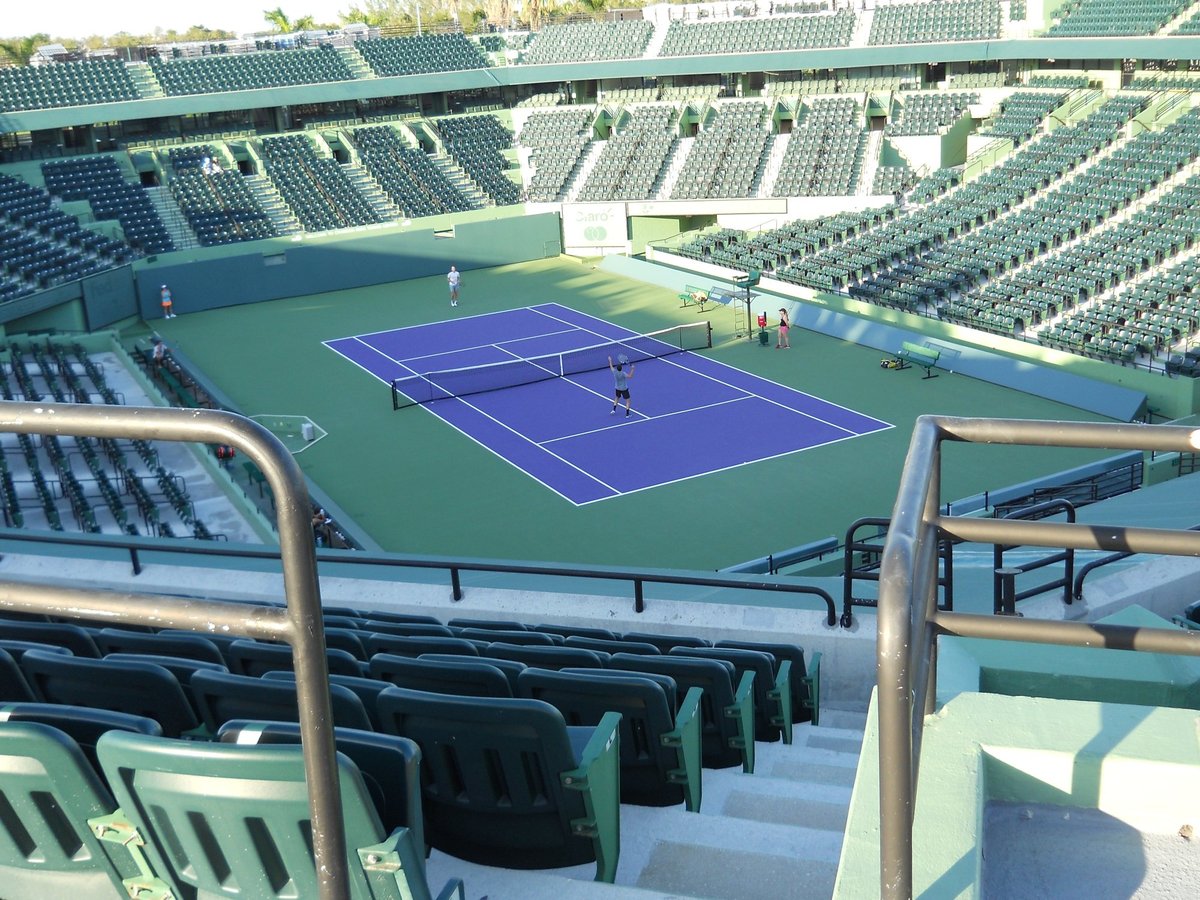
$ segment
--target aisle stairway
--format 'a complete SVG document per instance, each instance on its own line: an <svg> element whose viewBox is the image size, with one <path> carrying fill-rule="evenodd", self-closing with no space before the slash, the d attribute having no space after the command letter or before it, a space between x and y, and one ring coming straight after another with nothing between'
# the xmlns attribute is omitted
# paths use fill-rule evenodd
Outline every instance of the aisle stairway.
<svg viewBox="0 0 1200 900"><path fill-rule="evenodd" d="M708 898L712 900L827 900L832 894L865 723L865 714L823 709L821 726L797 725L793 745L756 742L756 772L746 776L739 768L703 770L703 804L699 813L688 813L682 806L661 808L621 805L621 854L615 886L593 883L594 865L544 872L508 870L469 864L435 851L429 861L430 883L441 883L453 874L464 878L469 896L493 900L560 900L564 897L603 900L667 900L671 898Z"/></svg>

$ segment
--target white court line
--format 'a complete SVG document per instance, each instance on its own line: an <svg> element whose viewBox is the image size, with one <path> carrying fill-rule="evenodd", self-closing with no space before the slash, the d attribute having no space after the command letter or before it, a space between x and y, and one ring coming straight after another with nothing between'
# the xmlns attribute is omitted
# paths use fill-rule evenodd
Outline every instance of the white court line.
<svg viewBox="0 0 1200 900"><path fill-rule="evenodd" d="M861 436L861 434L846 427L812 414L794 408L773 399L757 394L752 394L758 399L807 419L821 423L851 436ZM720 378L696 370L683 365L669 357L661 358L662 362L745 394L746 390ZM580 327L580 330L592 333L604 339L619 342L623 338L612 338L592 329ZM794 391L822 403L828 403L822 398L800 391ZM572 323L556 316L552 316L541 310L536 310L540 313L568 325ZM827 404L833 407L837 407L861 417L863 414L845 407L841 407L833 403ZM581 315L608 324L613 324L586 313L578 313ZM780 385L775 382L770 382L788 390L795 390L785 385ZM889 428L894 427L887 423L881 423ZM624 337L636 337L639 335L628 335ZM720 365L726 365L717 361L713 361Z"/></svg>
<svg viewBox="0 0 1200 900"><path fill-rule="evenodd" d="M539 447L555 442L607 431L613 428L660 420L670 417L710 409L715 407L757 398L757 396L748 393L743 396L700 406L677 410L653 416L647 415L636 410L632 411L642 417L638 422L627 422L613 423L608 426L556 437L539 443Z"/></svg>
<svg viewBox="0 0 1200 900"><path fill-rule="evenodd" d="M500 350L520 359L526 358L513 353L502 345L506 343L511 343L564 334L574 333L582 330L577 328L566 329L514 338L499 342L493 342L467 346L440 352L404 358L402 362L406 364L414 361L468 351L491 348ZM474 365L462 367L449 366L451 370L458 368L476 368ZM478 365L488 365L487 363L475 364Z"/></svg>
<svg viewBox="0 0 1200 900"><path fill-rule="evenodd" d="M333 347L329 346L329 342L322 342L322 344L332 351L336 353L344 360L349 362L379 381L390 386L392 382L381 377L373 371L367 368L360 363ZM363 344L385 358L392 359L369 345ZM396 360L391 361L399 364ZM344 338L336 340L347 340Z"/></svg>
<svg viewBox="0 0 1200 900"><path fill-rule="evenodd" d="M460 403L547 454L551 456L612 492L616 496L621 495L621 491L603 481L591 473L553 452L544 448L528 436L498 419L461 397L448 398ZM487 445L474 438L471 438L518 470L543 483L529 472L515 462L508 459ZM549 485L544 485L561 496L565 496ZM447 422L458 430L454 424Z"/></svg>
<svg viewBox="0 0 1200 900"><path fill-rule="evenodd" d="M452 319L443 319L430 322L416 324L345 336L330 340L345 340L353 338L369 337L416 328L422 328L449 322L454 322L483 317L490 317L507 313L534 310L534 307L519 307L514 309L480 313L456 317Z"/></svg>

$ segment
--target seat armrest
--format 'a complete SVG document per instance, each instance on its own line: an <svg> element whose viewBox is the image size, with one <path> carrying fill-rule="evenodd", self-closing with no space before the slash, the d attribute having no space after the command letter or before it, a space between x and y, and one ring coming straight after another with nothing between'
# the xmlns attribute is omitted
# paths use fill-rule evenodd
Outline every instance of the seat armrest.
<svg viewBox="0 0 1200 900"><path fill-rule="evenodd" d="M811 712L811 724L815 726L819 725L819 698L821 654L816 652L809 663L806 677L802 680L808 689L808 696L806 700L806 706Z"/></svg>
<svg viewBox="0 0 1200 900"><path fill-rule="evenodd" d="M584 749L579 765L574 769L560 773L561 784L566 789L580 792L584 801L585 816L571 820L572 833L580 837L590 838L594 846L597 864L595 881L614 883L620 851L620 824L619 819L620 785L619 732L621 714L614 712L604 714Z"/></svg>
<svg viewBox="0 0 1200 900"><path fill-rule="evenodd" d="M754 742L755 727L754 722L754 673L748 671L743 673L742 677L735 692L734 703L724 711L726 716L735 719L738 736L731 739L731 745L743 752L743 771L747 774L753 774L755 753Z"/></svg>
<svg viewBox="0 0 1200 900"><path fill-rule="evenodd" d="M777 671L773 688L768 695L776 705L776 714L771 717L772 724L777 725L782 730L782 736L784 744L791 744L793 740L793 731L791 685L791 660L782 660Z"/></svg>
<svg viewBox="0 0 1200 900"><path fill-rule="evenodd" d="M397 829L381 843L357 849L357 853L368 884L372 900L432 900L432 895L425 878L423 865L409 829L401 827ZM465 893L462 880L455 878L450 880L437 896L437 900L449 900L457 894L458 900L465 900Z"/></svg>
<svg viewBox="0 0 1200 900"><path fill-rule="evenodd" d="M678 767L669 773L669 781L682 785L686 809L695 812L699 812L702 800L702 756L700 703L703 693L701 687L690 687L675 718L675 728L670 732L661 736L662 745L676 748Z"/></svg>

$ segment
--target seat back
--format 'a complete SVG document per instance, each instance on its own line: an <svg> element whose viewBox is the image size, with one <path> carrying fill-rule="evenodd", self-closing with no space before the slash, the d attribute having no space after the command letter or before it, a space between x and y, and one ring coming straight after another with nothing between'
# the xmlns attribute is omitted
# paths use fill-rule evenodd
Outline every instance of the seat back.
<svg viewBox="0 0 1200 900"><path fill-rule="evenodd" d="M572 636L588 637L606 640L617 640L617 635L609 629L585 626L559 625L544 623L535 626L533 630L549 634L557 634L565 638Z"/></svg>
<svg viewBox="0 0 1200 900"><path fill-rule="evenodd" d="M233 674L258 677L269 671L294 669L294 658L292 648L285 644L278 644L249 640L239 640L230 645L228 652L229 668ZM354 656L345 650L326 649L329 673L359 676L363 673Z"/></svg>
<svg viewBox="0 0 1200 900"><path fill-rule="evenodd" d="M225 665L219 663L202 661L197 659L155 655L148 653L108 653L103 659L118 662L138 662L159 665L171 672L179 682L197 714L199 717L199 709L190 685L192 676L198 671L211 671L224 672L228 671Z"/></svg>
<svg viewBox="0 0 1200 900"><path fill-rule="evenodd" d="M523 663L516 660L499 659L494 657L474 659L466 658L460 656L440 654L423 654L417 659L429 661L449 662L461 667L485 665L497 669L503 673L509 682L509 696L516 696L518 676L528 667Z"/></svg>
<svg viewBox="0 0 1200 900"><path fill-rule="evenodd" d="M110 730L121 730L150 735L162 735L162 730L158 722L147 717L88 707L48 703L7 703L0 706L0 723L34 722L55 728L67 735L76 743L91 765L99 772L95 748L100 736Z"/></svg>
<svg viewBox="0 0 1200 900"><path fill-rule="evenodd" d="M633 641L614 639L601 639L578 636L568 636L563 643L567 647L574 647L593 650L610 654L623 652L646 655L661 655L659 648L652 644Z"/></svg>
<svg viewBox="0 0 1200 900"><path fill-rule="evenodd" d="M11 702L32 702L36 699L25 677L13 656L6 650L0 648L0 700Z"/></svg>
<svg viewBox="0 0 1200 900"><path fill-rule="evenodd" d="M398 622L371 619L364 622L361 627L362 631L368 634L372 633L399 636L424 637L455 637L454 632L447 626L434 622Z"/></svg>
<svg viewBox="0 0 1200 900"><path fill-rule="evenodd" d="M561 867L585 863L599 858L593 840L576 833L572 824L590 816L583 794L564 788L564 774L576 771L580 760L561 714L549 704L529 699L474 698L390 688L378 698L385 730L413 739L421 748L424 762L423 787L426 833L430 845L454 856L486 865L525 869Z"/></svg>
<svg viewBox="0 0 1200 900"><path fill-rule="evenodd" d="M428 653L450 654L470 656L479 656L479 650L474 642L456 637L428 636L398 636L379 634L372 634L367 639L367 652L371 655L382 653L413 657Z"/></svg>
<svg viewBox="0 0 1200 900"><path fill-rule="evenodd" d="M210 640L198 634L163 634L131 631L113 628L104 628L95 635L96 644L104 655L115 653L152 654L162 656L193 659L224 665L226 660L217 645Z"/></svg>
<svg viewBox="0 0 1200 900"><path fill-rule="evenodd" d="M483 641L488 643L499 642L522 645L548 646L561 645L563 640L560 636L525 630L509 630L478 628L461 628L457 636L466 639Z"/></svg>
<svg viewBox="0 0 1200 900"><path fill-rule="evenodd" d="M299 722L299 710L295 682L214 672L198 672L193 677L191 685L205 726L214 736L225 722L236 719L270 720ZM372 723L359 697L347 688L332 683L330 688L334 725L372 731Z"/></svg>
<svg viewBox="0 0 1200 900"><path fill-rule="evenodd" d="M794 644L767 642L753 642L730 640L723 640L715 643L713 647L761 651L769 653L776 659L777 673L780 663L785 660L791 662L790 677L793 722L804 722L812 720L818 705L819 698L815 697L808 671L803 648ZM819 659L819 653L814 656Z"/></svg>
<svg viewBox="0 0 1200 900"><path fill-rule="evenodd" d="M734 714L740 704L734 686L735 669L732 664L723 660L666 655L657 657L631 654L613 654L609 665L611 669L668 675L676 681L678 702L682 702L685 691L694 686L703 690L701 705L701 724L704 767L723 768L741 764L746 771L753 772L753 691L743 702L749 709L740 709L746 715Z"/></svg>
<svg viewBox="0 0 1200 900"><path fill-rule="evenodd" d="M0 777L7 814L0 823L0 882L5 900L42 900L53 897L127 897L121 880L138 874L138 868L126 852L124 860L114 847L111 858L89 827L88 820L110 814L117 808L111 794L76 743L58 729L36 722L11 721L0 727Z"/></svg>
<svg viewBox="0 0 1200 900"><path fill-rule="evenodd" d="M530 666L555 670L567 667L594 668L604 668L609 654L581 648L573 648L554 646L543 646L521 645L498 642L489 644L483 656L504 659L516 660Z"/></svg>
<svg viewBox="0 0 1200 900"><path fill-rule="evenodd" d="M494 630L517 631L527 630L527 625L521 622L512 620L500 620L465 618L455 618L448 621L447 625L452 628L477 628Z"/></svg>
<svg viewBox="0 0 1200 900"><path fill-rule="evenodd" d="M422 862L425 857L424 824L421 804L420 771L421 757L419 747L411 740L394 735L343 728L334 728L336 749L347 756L358 767L385 830L389 832L399 827L409 828ZM298 744L302 741L299 723L233 720L221 726L217 736L221 742L243 745Z"/></svg>
<svg viewBox="0 0 1200 900"><path fill-rule="evenodd" d="M101 655L90 631L78 625L63 623L0 620L0 638L18 640L39 642L67 648L74 656L97 658Z"/></svg>
<svg viewBox="0 0 1200 900"><path fill-rule="evenodd" d="M780 709L778 696L774 693L776 677L776 660L771 654L760 651L731 648L689 648L677 647L670 650L670 655L727 660L735 666L739 677L747 671L754 674L755 738L760 741L770 742L779 740L781 735L781 720L785 711ZM788 702L786 711L788 740L790 742L791 707L789 690Z"/></svg>
<svg viewBox="0 0 1200 900"><path fill-rule="evenodd" d="M661 654L667 654L672 648L677 646L696 647L710 646L709 642L697 637L673 635L645 632L627 632L622 635L623 640L652 644L659 648Z"/></svg>
<svg viewBox="0 0 1200 900"><path fill-rule="evenodd" d="M670 700L661 682L652 675L644 677L632 672L614 673L605 669L606 677L595 677L589 669L570 672L529 668L518 679L519 697L545 701L560 711L568 725L597 725L608 711L620 713L621 800L640 805L662 806L679 804L684 798L681 784L671 782L671 774L678 762L674 749L665 745L662 739L674 729L675 685L670 682Z"/></svg>
<svg viewBox="0 0 1200 900"><path fill-rule="evenodd" d="M21 667L36 694L47 702L98 708L148 717L158 722L166 736L177 737L198 727L199 723L188 698L176 677L161 665L139 662L119 662L62 655L33 650L23 654Z"/></svg>
<svg viewBox="0 0 1200 900"><path fill-rule="evenodd" d="M416 659L388 654L376 654L370 661L370 673L372 677L396 686L435 693L482 697L513 697L508 677L498 668L488 664L483 660L464 663L436 661L422 658Z"/></svg>
<svg viewBox="0 0 1200 900"><path fill-rule="evenodd" d="M98 753L120 807L146 841L146 852L156 872L175 889L177 896L229 896L229 885L237 885L237 895L257 898L316 897L320 893L311 846L308 795L301 746L241 746L234 744L186 742L110 732L101 739ZM403 839L401 869L388 877L392 890L378 893L374 877L364 866L364 850L382 851L385 833L357 767L339 753L338 770L348 857L347 864L352 898L399 898L407 888L415 899L426 900L430 895L407 832L397 832Z"/></svg>
<svg viewBox="0 0 1200 900"><path fill-rule="evenodd" d="M349 653L357 660L362 660L367 658L365 647L363 640L366 635L354 628L330 626L327 621L324 631L327 648L339 650Z"/></svg>
<svg viewBox="0 0 1200 900"><path fill-rule="evenodd" d="M386 682L375 678L331 674L329 678L330 684L346 688L356 695L362 703L374 730L379 731L380 727L377 711L377 696L390 685ZM291 671L274 671L263 674L262 679L284 681L295 685L296 681L295 673Z"/></svg>

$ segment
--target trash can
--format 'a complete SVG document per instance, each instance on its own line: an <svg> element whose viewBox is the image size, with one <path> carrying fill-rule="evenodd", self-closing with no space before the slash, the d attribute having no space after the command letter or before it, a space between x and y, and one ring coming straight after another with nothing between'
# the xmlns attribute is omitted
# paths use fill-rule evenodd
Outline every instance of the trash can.
<svg viewBox="0 0 1200 900"><path fill-rule="evenodd" d="M315 429L313 423L309 422L304 422L301 426L301 436L303 440L311 442L315 439Z"/></svg>
<svg viewBox="0 0 1200 900"><path fill-rule="evenodd" d="M768 332L765 327L760 329L758 336L759 344L764 347L768 346L770 337Z"/></svg>

